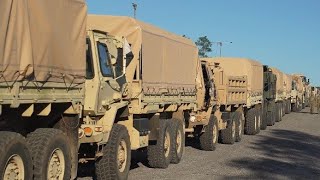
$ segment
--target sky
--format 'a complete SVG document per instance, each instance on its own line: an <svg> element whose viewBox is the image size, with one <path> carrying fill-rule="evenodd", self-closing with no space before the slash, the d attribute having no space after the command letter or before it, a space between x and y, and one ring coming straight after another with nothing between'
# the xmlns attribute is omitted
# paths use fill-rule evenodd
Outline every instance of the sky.
<svg viewBox="0 0 320 180"><path fill-rule="evenodd" d="M207 36L210 41L218 42L223 41L232 43L224 43L222 47L222 56L235 57L243 57L257 60L272 67L277 67L282 71L289 74L294 73L304 73L310 80L313 85L320 86L320 0L157 0L87 0L89 14L121 15L122 16L133 16L132 2L137 3L137 19L154 25L171 32L180 35L185 35L195 41L201 36ZM219 56L219 47L214 43L212 52L208 56Z"/></svg>

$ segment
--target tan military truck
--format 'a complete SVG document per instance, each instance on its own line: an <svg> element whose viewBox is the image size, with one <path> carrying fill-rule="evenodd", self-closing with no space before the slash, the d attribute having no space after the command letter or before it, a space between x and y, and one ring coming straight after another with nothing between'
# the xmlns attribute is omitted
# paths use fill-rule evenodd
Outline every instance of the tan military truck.
<svg viewBox="0 0 320 180"><path fill-rule="evenodd" d="M234 102L234 106L227 105L224 111L229 111L232 109L238 111L243 112L245 116L244 126L244 130L246 134L253 135L259 133L262 123L265 127L266 120L262 118L263 110L263 68L262 64L257 61L243 58L231 58L224 57L220 58L213 58L209 60L213 62L218 64L223 68L223 72L230 77L238 77L242 76L246 81L240 81L236 87L241 87L240 92L235 94L236 100L238 99L239 101L238 103ZM245 93L241 92L244 85L246 91ZM226 98L230 98L233 96L227 95ZM243 101L242 96L245 96L245 101ZM223 75L219 77L223 79ZM236 82L231 80L232 81L228 83ZM240 84L242 82L245 84ZM218 90L219 93L219 87Z"/></svg>
<svg viewBox="0 0 320 180"><path fill-rule="evenodd" d="M100 98L94 98L86 96L84 111L84 119L79 132L81 146L79 155L81 164L95 160L96 168L96 173L99 178L109 177L120 178L126 178L130 167L131 150L135 150L147 147L148 162L151 167L166 168L170 163L180 163L184 150L185 136L199 137L201 148L205 150L214 150L220 136L221 143L232 144L236 141L240 141L243 131L243 116L242 104L246 104L247 92L247 80L245 76L226 76L220 66L212 62L205 61L199 62L196 45L189 40L165 31L151 25L126 17L90 15L88 19L88 28L109 32L109 36L97 31L92 31L89 35L88 45L93 51L98 49L97 53L88 53L87 60L88 64L93 64L92 79L86 82L86 92L90 94L99 94ZM132 50L130 58L123 54L127 46L119 44L114 47L114 41L111 35L125 37ZM105 66L112 75L105 77ZM107 52L108 55L101 55L101 52Z"/></svg>
<svg viewBox="0 0 320 180"><path fill-rule="evenodd" d="M244 114L243 107L246 103L247 95L247 86L248 80L246 76L242 75L230 75L228 70L226 70L220 66L220 63L215 61L215 59L211 58L202 58L202 69L206 91L205 90L206 95L204 99L206 99L209 97L213 98L215 105L211 107L215 109L214 114L218 121L216 130L219 132L216 136L220 135L219 138L221 143L230 144L241 141L242 136L244 131ZM201 147L206 150L210 150L210 148L206 148L206 144L211 141L201 139L206 136L206 134L210 133L210 121L209 125L205 127L206 129L200 137L200 141ZM207 87L213 87L211 90ZM212 135L208 136L211 137Z"/></svg>
<svg viewBox="0 0 320 180"><path fill-rule="evenodd" d="M301 101L301 109L303 109L307 106L309 105L308 102L310 95L310 87L309 83L310 85L309 79L307 79L303 74L295 73L297 74L293 74L294 80L295 78L296 84L297 82L299 87L300 85L302 90L300 97Z"/></svg>
<svg viewBox="0 0 320 180"><path fill-rule="evenodd" d="M185 134L196 136L200 136L203 150L213 150L218 140L219 128L227 128L227 122L221 119L221 115L216 110L216 101L213 95L214 87L206 84L203 79L203 67L198 58L198 50L195 44L190 40L173 34L153 26L128 17L90 15L88 19L87 60L87 72L86 93L91 96L86 96L83 112L84 117L79 130L80 145L79 156L80 163L95 162L97 177L101 179L108 177L124 179L128 176L128 172L130 167L131 151L147 147L148 162L151 167L166 168L170 163L179 163L184 152ZM125 39L115 38L111 36L125 37ZM132 49L131 53L126 49Z"/></svg>
<svg viewBox="0 0 320 180"><path fill-rule="evenodd" d="M292 111L291 103L291 99L292 85L293 79L291 75L289 74L284 74L284 81L285 85L284 83L285 89L285 113L288 114Z"/></svg>
<svg viewBox="0 0 320 180"><path fill-rule="evenodd" d="M303 79L298 75L292 75L293 81L292 86L291 97L291 101L292 111L297 112L301 111L303 106L302 104L303 104L305 97L303 82Z"/></svg>
<svg viewBox="0 0 320 180"><path fill-rule="evenodd" d="M285 111L286 107L285 105L286 99L286 95L285 78L285 74L278 69L273 67L272 68L271 67L272 71L276 76L277 78L276 89L276 101L275 99L276 105L276 122L277 122L281 121L283 116L285 115Z"/></svg>
<svg viewBox="0 0 320 180"><path fill-rule="evenodd" d="M86 4L81 0L74 1L70 0L26 0L22 1L6 0L0 2L0 122L0 179L23 179L27 180L34 179L74 179L77 173L78 157L78 128L82 105L84 98L85 62Z"/></svg>

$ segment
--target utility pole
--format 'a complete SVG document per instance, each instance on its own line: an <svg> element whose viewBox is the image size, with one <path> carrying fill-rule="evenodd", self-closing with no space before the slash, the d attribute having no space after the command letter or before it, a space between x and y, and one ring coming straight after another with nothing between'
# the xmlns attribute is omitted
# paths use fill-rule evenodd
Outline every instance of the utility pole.
<svg viewBox="0 0 320 180"><path fill-rule="evenodd" d="M219 46L219 55L221 58L222 54L222 45L226 43L228 43L232 44L234 42L228 41L220 41L216 42L210 42L216 44Z"/></svg>
<svg viewBox="0 0 320 180"><path fill-rule="evenodd" d="M134 12L134 17L136 20L136 16L137 4L136 3L132 3L133 8Z"/></svg>

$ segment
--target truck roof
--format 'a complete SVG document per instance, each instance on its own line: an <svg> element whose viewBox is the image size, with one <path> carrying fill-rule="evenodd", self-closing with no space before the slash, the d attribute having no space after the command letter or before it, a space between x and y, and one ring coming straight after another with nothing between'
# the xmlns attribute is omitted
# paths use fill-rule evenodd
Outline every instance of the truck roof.
<svg viewBox="0 0 320 180"><path fill-rule="evenodd" d="M85 81L86 64L85 63L85 45L87 8L84 0L25 0L21 1L11 0L2 0L0 4L0 69L1 75L0 82L9 81L21 81L26 79L36 81L64 82L81 83Z"/></svg>
<svg viewBox="0 0 320 180"><path fill-rule="evenodd" d="M175 64L183 65L185 70L191 69L191 72L186 75L191 77L180 77L182 82L188 84L193 75L193 84L194 82L196 61L198 57L197 48L195 44L191 40L169 32L157 27L126 16L118 16L96 15L88 15L88 29L95 29L107 32L116 36L124 36L128 41L131 46L134 57L130 64L128 65L128 69L131 69L137 65L141 47L143 46L143 54L144 72L144 81L149 81L145 78L153 77L158 72L150 72L150 76L146 74L150 70L155 70L152 68L146 68L150 66L144 63L152 62L154 66L160 66L160 64L163 60L170 61L168 65L172 66L168 69L172 69L176 66ZM134 71L127 71L126 74L127 80L130 81L134 76ZM184 64L181 64L180 59L185 59ZM184 52L179 54L177 51ZM187 82L183 82L185 78ZM160 82L160 79L156 80Z"/></svg>
<svg viewBox="0 0 320 180"><path fill-rule="evenodd" d="M258 92L262 92L263 90L263 65L259 62L255 60L246 58L223 57L215 57L213 58L204 58L200 59L206 61L215 63L219 63L225 73L230 76L247 76L248 80L248 90L251 91Z"/></svg>

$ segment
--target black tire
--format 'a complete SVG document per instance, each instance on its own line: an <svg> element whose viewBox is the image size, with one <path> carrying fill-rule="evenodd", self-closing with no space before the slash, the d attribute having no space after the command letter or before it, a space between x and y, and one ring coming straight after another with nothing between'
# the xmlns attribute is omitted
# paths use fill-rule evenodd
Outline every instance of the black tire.
<svg viewBox="0 0 320 180"><path fill-rule="evenodd" d="M242 138L244 132L244 128L243 113L241 112L236 111L235 113L234 111L234 119L236 122L236 137L235 141L238 142L239 142L243 139Z"/></svg>
<svg viewBox="0 0 320 180"><path fill-rule="evenodd" d="M290 114L291 111L290 106L291 108L290 100L286 100L285 102L286 106L286 111L285 112L286 114Z"/></svg>
<svg viewBox="0 0 320 180"><path fill-rule="evenodd" d="M257 116L256 121L256 133L254 134L259 134L261 129L262 117L262 112L261 108L256 108L256 118Z"/></svg>
<svg viewBox="0 0 320 180"><path fill-rule="evenodd" d="M254 108L252 108L248 110L246 114L245 127L245 134L250 135L255 135L256 133L256 109Z"/></svg>
<svg viewBox="0 0 320 180"><path fill-rule="evenodd" d="M26 179L24 180L32 179L33 175L32 162L31 154L30 152L27 144L24 137L17 133L11 132L0 132L0 138L1 136L0 143L0 179L8 179L8 177L5 177L5 171L8 166L9 161L13 161L13 162L17 167L16 171L22 169L24 169L20 171L24 171L24 174L21 174L20 177L16 177L19 179ZM14 162L18 162L16 161L20 162L21 166L18 165Z"/></svg>
<svg viewBox="0 0 320 180"><path fill-rule="evenodd" d="M108 142L103 149L103 156L97 160L95 165L96 169L96 173L97 179L101 180L114 179L124 180L128 178L130 168L131 160L131 150L130 137L127 130L125 126L118 124L114 124L111 130ZM122 163L120 167L118 163L119 161L118 156L119 148L123 149L122 150L122 154L126 157L122 157Z"/></svg>
<svg viewBox="0 0 320 180"><path fill-rule="evenodd" d="M233 117L234 115L234 113L232 113L231 117L232 117L230 121L228 121L228 124L226 129L221 130L221 132L220 137L221 143L226 144L234 144L236 139L236 122Z"/></svg>
<svg viewBox="0 0 320 180"><path fill-rule="evenodd" d="M171 148L172 142L171 144L172 138L172 130L169 125L169 121L164 119L160 119L159 126L159 130L158 137L156 141L157 142L150 142L149 146L147 148L147 157L149 164L150 167L157 168L163 168L163 169L168 167L170 163L172 158ZM169 139L169 142L165 142L168 141Z"/></svg>
<svg viewBox="0 0 320 180"><path fill-rule="evenodd" d="M185 135L184 131L183 122L180 120L176 119L172 119L172 129L173 135L171 149L172 153L171 151L172 156L171 163L176 164L178 164L181 160L184 153L185 145Z"/></svg>
<svg viewBox="0 0 320 180"><path fill-rule="evenodd" d="M280 122L282 118L281 113L281 108L280 103L276 103L276 107L275 110L276 108L275 113L275 120L276 122Z"/></svg>
<svg viewBox="0 0 320 180"><path fill-rule="evenodd" d="M261 120L261 124L260 129L262 130L266 130L267 128L267 113L265 109L266 108L263 108L262 113Z"/></svg>
<svg viewBox="0 0 320 180"><path fill-rule="evenodd" d="M65 137L65 134L61 130L45 128L41 128L34 131L27 136L27 141L31 149L34 171L34 179L39 180L48 179L48 172L49 162L52 157L59 158L59 162L64 160L65 167L63 173L59 175L53 172L54 177L49 178L50 179L59 179L57 178L70 179L71 177L71 154L69 144ZM62 162L57 164L63 164ZM57 162L56 159L55 164Z"/></svg>
<svg viewBox="0 0 320 180"><path fill-rule="evenodd" d="M267 111L266 116L267 124L268 126L272 126L275 124L273 123L274 119L273 112L271 111Z"/></svg>
<svg viewBox="0 0 320 180"><path fill-rule="evenodd" d="M209 151L214 151L216 148L217 142L218 144L219 132L217 118L213 115L211 115L208 125L205 128L205 132L200 135L200 145L202 150Z"/></svg>
<svg viewBox="0 0 320 180"><path fill-rule="evenodd" d="M297 103L293 103L292 106L291 110L292 108L292 112L298 112L299 111L298 108Z"/></svg>

